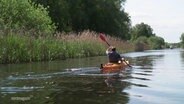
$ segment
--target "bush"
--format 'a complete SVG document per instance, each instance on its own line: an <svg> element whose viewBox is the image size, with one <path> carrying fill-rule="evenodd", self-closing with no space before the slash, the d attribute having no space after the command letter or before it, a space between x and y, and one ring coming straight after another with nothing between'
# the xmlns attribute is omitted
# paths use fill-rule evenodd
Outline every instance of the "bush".
<svg viewBox="0 0 184 104"><path fill-rule="evenodd" d="M144 36L139 37L135 42L134 40L135 49L133 50L138 51L143 51L149 47L147 47L148 45L148 40L147 42L148 38Z"/></svg>
<svg viewBox="0 0 184 104"><path fill-rule="evenodd" d="M152 48L150 49L162 49L165 45L164 39L160 37L156 36L153 36L148 39L150 47Z"/></svg>
<svg viewBox="0 0 184 104"><path fill-rule="evenodd" d="M41 5L36 5L28 0L1 0L0 3L0 30L13 31L11 30L18 31L22 30L31 32L35 35L46 34L52 34L55 30L55 26L52 22L50 16L49 18L48 13L46 9Z"/></svg>
<svg viewBox="0 0 184 104"><path fill-rule="evenodd" d="M180 38L181 42L181 47L184 48L184 33L182 33Z"/></svg>

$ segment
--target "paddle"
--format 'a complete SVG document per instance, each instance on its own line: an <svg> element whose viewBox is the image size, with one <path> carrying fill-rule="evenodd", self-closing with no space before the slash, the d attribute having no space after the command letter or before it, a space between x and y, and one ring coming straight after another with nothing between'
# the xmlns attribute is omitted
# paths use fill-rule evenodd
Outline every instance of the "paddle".
<svg viewBox="0 0 184 104"><path fill-rule="evenodd" d="M100 33L100 35L99 36L102 41L106 42L109 47L110 45L105 38L104 34ZM125 61L127 60L121 60L123 61L130 67L132 68L132 66Z"/></svg>
<svg viewBox="0 0 184 104"><path fill-rule="evenodd" d="M108 44L109 47L111 45L106 41L105 37L101 32L100 35L100 39Z"/></svg>

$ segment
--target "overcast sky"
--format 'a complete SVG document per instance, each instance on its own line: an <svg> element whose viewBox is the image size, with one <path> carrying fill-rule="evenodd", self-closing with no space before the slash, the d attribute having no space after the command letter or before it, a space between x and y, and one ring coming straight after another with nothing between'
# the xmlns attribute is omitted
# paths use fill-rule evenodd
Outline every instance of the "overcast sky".
<svg viewBox="0 0 184 104"><path fill-rule="evenodd" d="M146 24L150 25L153 30L154 33L156 33L156 35L161 37L165 39L165 41L171 43L180 42L180 37L183 32L184 34L184 0L127 0L124 6L126 12L128 12L131 17L132 25L138 24L142 22L143 22Z"/></svg>

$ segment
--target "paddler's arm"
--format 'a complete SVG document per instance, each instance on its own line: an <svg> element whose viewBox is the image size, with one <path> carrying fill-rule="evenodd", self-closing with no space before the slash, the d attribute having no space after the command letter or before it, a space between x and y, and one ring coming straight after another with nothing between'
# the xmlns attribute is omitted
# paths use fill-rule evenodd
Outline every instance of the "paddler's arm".
<svg viewBox="0 0 184 104"><path fill-rule="evenodd" d="M112 50L112 46L111 45L108 49L107 47L106 54L108 55L111 51Z"/></svg>

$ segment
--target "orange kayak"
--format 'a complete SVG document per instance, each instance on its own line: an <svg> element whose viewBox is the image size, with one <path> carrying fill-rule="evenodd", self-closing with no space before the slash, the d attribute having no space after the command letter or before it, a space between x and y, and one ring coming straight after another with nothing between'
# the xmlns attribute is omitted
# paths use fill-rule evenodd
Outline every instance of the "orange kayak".
<svg viewBox="0 0 184 104"><path fill-rule="evenodd" d="M120 63L109 63L102 65L104 64L101 64L101 68L100 68L103 74L104 73L114 73L119 72L125 69L128 65L126 65L130 63L128 61L124 62L124 61Z"/></svg>

